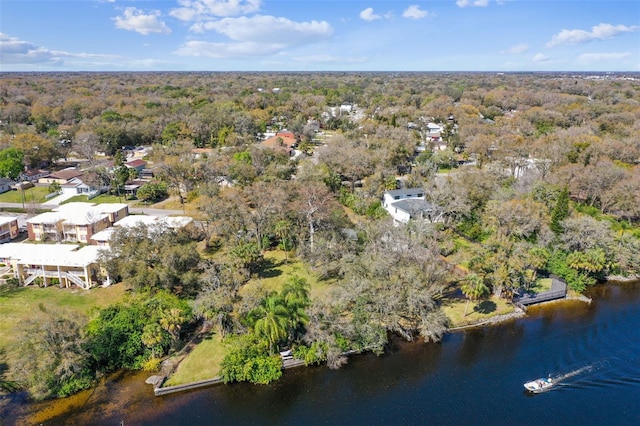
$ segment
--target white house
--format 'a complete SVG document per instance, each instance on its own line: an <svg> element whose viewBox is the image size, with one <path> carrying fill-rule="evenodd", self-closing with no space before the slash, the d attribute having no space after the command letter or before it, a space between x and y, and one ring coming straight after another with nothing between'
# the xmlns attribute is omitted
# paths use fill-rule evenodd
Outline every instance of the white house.
<svg viewBox="0 0 640 426"><path fill-rule="evenodd" d="M410 220L424 220L430 222L436 222L441 220L440 215L433 204L425 200L424 190L421 188L408 188L388 191L383 194L383 206L393 218L395 223L406 223Z"/></svg>
<svg viewBox="0 0 640 426"><path fill-rule="evenodd" d="M11 186L15 183L13 180L5 178L0 178L0 193L8 192L12 189Z"/></svg>

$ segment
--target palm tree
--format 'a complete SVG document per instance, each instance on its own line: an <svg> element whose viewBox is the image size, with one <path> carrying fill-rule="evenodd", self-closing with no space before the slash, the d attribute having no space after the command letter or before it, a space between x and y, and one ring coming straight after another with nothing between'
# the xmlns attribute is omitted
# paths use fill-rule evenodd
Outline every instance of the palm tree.
<svg viewBox="0 0 640 426"><path fill-rule="evenodd" d="M291 242L292 244L290 233L292 232L290 231L291 223L287 220L283 219L276 223L274 231L276 235L280 240L280 246L285 254L285 263L288 262L288 251L291 250Z"/></svg>
<svg viewBox="0 0 640 426"><path fill-rule="evenodd" d="M167 310L162 311L160 316L159 321L160 326L170 334L172 338L172 345L174 348L178 341L182 325L187 319L185 313L180 309L176 308L172 308Z"/></svg>
<svg viewBox="0 0 640 426"><path fill-rule="evenodd" d="M283 287L282 294L285 304L289 312L289 321L292 337L294 340L301 330L308 322L309 318L305 310L309 305L309 285L305 279L294 275L287 282Z"/></svg>
<svg viewBox="0 0 640 426"><path fill-rule="evenodd" d="M465 306L464 316L468 315L467 314L467 310L468 306L470 300L477 300L488 293L489 289L484 283L482 277L474 273L472 273L466 276L461 286L461 290L466 297L468 298L467 303Z"/></svg>
<svg viewBox="0 0 640 426"><path fill-rule="evenodd" d="M141 340L143 344L151 349L153 358L157 357L156 356L156 349L159 347L163 340L163 330L159 323L148 323L144 328Z"/></svg>
<svg viewBox="0 0 640 426"><path fill-rule="evenodd" d="M273 293L264 298L261 304L255 311L254 314L258 319L255 321L254 330L257 336L267 340L271 354L276 349L279 343L288 337L288 327L290 319L288 310L284 303L284 301L277 293Z"/></svg>

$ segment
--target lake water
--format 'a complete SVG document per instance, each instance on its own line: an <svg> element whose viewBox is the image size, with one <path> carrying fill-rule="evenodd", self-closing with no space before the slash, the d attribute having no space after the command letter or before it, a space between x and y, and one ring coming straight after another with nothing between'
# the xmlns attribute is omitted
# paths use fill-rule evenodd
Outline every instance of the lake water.
<svg viewBox="0 0 640 426"><path fill-rule="evenodd" d="M282 379L270 386L224 385L162 397L154 397L150 386L143 383L148 374L122 374L93 391L60 401L26 405L16 401L4 408L2 424L98 424L209 425L279 424L308 425L320 424L379 425L398 424L507 425L640 425L640 282L599 286L590 293L594 303L566 301L530 308L527 317L498 325L449 334L441 344L395 342L384 356L365 355L351 358L348 365L336 371L324 367L300 368L286 371ZM560 379L559 384L543 394L531 395L524 391L523 382L549 374Z"/></svg>

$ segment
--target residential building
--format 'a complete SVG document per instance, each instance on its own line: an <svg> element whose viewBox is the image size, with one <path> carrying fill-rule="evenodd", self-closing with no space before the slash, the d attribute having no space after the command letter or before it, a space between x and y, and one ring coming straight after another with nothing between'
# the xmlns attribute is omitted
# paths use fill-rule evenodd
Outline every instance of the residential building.
<svg viewBox="0 0 640 426"><path fill-rule="evenodd" d="M265 140L261 144L262 146L276 150L283 150L291 155L295 146L296 146L298 142L294 133L289 131L282 131L275 134L275 135Z"/></svg>
<svg viewBox="0 0 640 426"><path fill-rule="evenodd" d="M13 180L6 178L0 178L0 193L2 193L10 191L12 186L15 182Z"/></svg>
<svg viewBox="0 0 640 426"><path fill-rule="evenodd" d="M128 216L128 205L123 203L107 203L103 204L81 203L62 204L53 211L41 214L27 220L27 231L30 240L39 241L57 241L89 243L92 236Z"/></svg>
<svg viewBox="0 0 640 426"><path fill-rule="evenodd" d="M149 227L157 226L172 229L180 229L188 226L193 222L193 218L185 216L175 216L161 217L150 215L130 215L117 222L111 227L103 230L95 234L91 237L91 244L99 246L108 247L114 232L116 232L118 228L130 228L142 225Z"/></svg>
<svg viewBox="0 0 640 426"><path fill-rule="evenodd" d="M10 243L9 244L0 245L0 262L10 266L14 276L23 287L32 284L39 284L45 286L58 284L62 287L78 286L84 289L88 289L102 282L103 273L98 262L100 246L86 246L81 248L77 245L55 244L38 244ZM107 276L106 283L110 282Z"/></svg>
<svg viewBox="0 0 640 426"><path fill-rule="evenodd" d="M393 218L395 223L406 223L412 220L424 220L430 222L437 222L441 220L439 212L432 203L426 201L423 188L408 188L388 191L383 194L383 206Z"/></svg>
<svg viewBox="0 0 640 426"><path fill-rule="evenodd" d="M11 240L17 237L19 233L18 220L16 217L6 216L0 216L0 243L6 242Z"/></svg>
<svg viewBox="0 0 640 426"><path fill-rule="evenodd" d="M46 170L32 169L28 169L22 173L21 179L24 181L34 182L38 182L39 179L44 177L50 174L51 172Z"/></svg>
<svg viewBox="0 0 640 426"><path fill-rule="evenodd" d="M46 184L57 183L62 184L60 185L66 184L74 178L78 178L84 174L75 168L68 168L59 171L53 172L45 176L38 179L38 183Z"/></svg>
<svg viewBox="0 0 640 426"><path fill-rule="evenodd" d="M124 164L127 168L135 170L138 174L144 169L146 168L147 162L141 159L135 159Z"/></svg>

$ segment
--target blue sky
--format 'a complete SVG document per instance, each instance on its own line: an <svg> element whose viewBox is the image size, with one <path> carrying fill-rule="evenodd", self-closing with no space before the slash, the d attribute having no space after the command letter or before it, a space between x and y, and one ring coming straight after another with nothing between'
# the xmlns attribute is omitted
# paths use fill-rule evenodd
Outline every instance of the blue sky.
<svg viewBox="0 0 640 426"><path fill-rule="evenodd" d="M273 0L0 0L0 71L640 71L640 1L612 0L425 0L421 1Z"/></svg>

